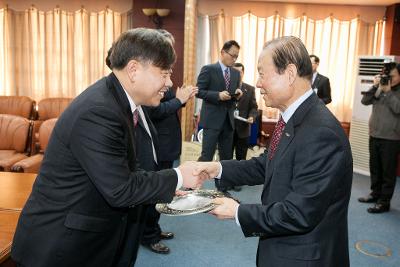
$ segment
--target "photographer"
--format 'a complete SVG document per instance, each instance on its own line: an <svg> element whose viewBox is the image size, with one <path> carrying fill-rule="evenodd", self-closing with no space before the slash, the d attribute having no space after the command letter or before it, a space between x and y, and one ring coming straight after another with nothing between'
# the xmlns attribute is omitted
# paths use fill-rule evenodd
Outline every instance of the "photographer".
<svg viewBox="0 0 400 267"><path fill-rule="evenodd" d="M375 76L373 87L366 92L362 92L363 96L361 102L365 105L373 105L372 112L369 122L369 133L370 137L369 141L370 161L371 192L368 196L359 198L359 201L365 203L375 203L375 205L366 210L370 213L380 213L389 211L390 207L390 201L394 191L396 180L396 174L397 156L400 150L400 64L393 63L385 63L382 74Z"/></svg>

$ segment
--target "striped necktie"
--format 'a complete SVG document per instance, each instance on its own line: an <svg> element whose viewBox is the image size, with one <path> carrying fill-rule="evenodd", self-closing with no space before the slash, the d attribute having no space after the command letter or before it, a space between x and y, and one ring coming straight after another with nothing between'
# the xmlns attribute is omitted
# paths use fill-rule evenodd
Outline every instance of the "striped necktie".
<svg viewBox="0 0 400 267"><path fill-rule="evenodd" d="M269 150L269 159L272 160L276 151L277 147L279 143L284 129L286 124L283 119L281 115L280 118L275 127L272 138L270 143Z"/></svg>

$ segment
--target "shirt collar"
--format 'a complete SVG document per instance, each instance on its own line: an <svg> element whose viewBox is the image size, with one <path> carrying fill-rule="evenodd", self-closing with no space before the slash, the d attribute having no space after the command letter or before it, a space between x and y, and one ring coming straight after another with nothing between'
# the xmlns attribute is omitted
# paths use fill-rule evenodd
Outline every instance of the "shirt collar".
<svg viewBox="0 0 400 267"><path fill-rule="evenodd" d="M313 84L315 80L318 73L317 71L313 73L312 78L312 82Z"/></svg>
<svg viewBox="0 0 400 267"><path fill-rule="evenodd" d="M128 99L130 106L132 114L136 109L140 107L141 106L137 106L134 102L133 100L125 89L121 82L118 80L117 76L115 76L123 89Z"/></svg>
<svg viewBox="0 0 400 267"><path fill-rule="evenodd" d="M225 65L224 65L220 60L218 61L223 73L225 72L225 69L229 68Z"/></svg>
<svg viewBox="0 0 400 267"><path fill-rule="evenodd" d="M294 102L283 112L281 114L282 117L285 122L286 124L298 108L307 98L313 94L313 90L311 89L310 89L300 97Z"/></svg>

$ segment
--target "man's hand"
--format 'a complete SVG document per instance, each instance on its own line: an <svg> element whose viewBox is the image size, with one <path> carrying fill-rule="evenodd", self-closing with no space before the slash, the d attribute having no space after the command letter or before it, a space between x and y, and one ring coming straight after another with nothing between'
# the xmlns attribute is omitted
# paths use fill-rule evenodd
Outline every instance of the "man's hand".
<svg viewBox="0 0 400 267"><path fill-rule="evenodd" d="M216 208L209 212L211 214L215 216L219 219L233 219L235 218L236 210L238 209L239 203L238 203L234 200L230 198L217 198L213 200L213 204L214 203L218 205Z"/></svg>
<svg viewBox="0 0 400 267"><path fill-rule="evenodd" d="M224 90L226 91L219 92L219 99L222 101L226 101L231 99L231 97L228 91Z"/></svg>
<svg viewBox="0 0 400 267"><path fill-rule="evenodd" d="M210 179L210 176L206 174L208 173L203 172L199 172L195 171L197 163L198 162L184 162L186 163L182 164L178 167L182 175L183 179L183 184L182 186L186 188L197 189L201 187L205 180Z"/></svg>
<svg viewBox="0 0 400 267"><path fill-rule="evenodd" d="M380 83L381 75L379 74L377 75L375 75L373 81L374 86L378 87Z"/></svg>
<svg viewBox="0 0 400 267"><path fill-rule="evenodd" d="M379 87L382 91L382 92L386 93L391 90L391 82L390 79L387 85L381 85L380 83Z"/></svg>
<svg viewBox="0 0 400 267"><path fill-rule="evenodd" d="M237 90L236 88L235 95L238 94L236 97L236 99L240 99L243 95L243 94L242 90L238 88Z"/></svg>
<svg viewBox="0 0 400 267"><path fill-rule="evenodd" d="M194 175L202 175L200 174L207 175L209 178L210 179L214 178L219 174L220 170L220 164L217 162L196 162L196 166L194 170Z"/></svg>
<svg viewBox="0 0 400 267"><path fill-rule="evenodd" d="M251 124L254 123L254 118L253 117L249 117L247 120L247 122Z"/></svg>
<svg viewBox="0 0 400 267"><path fill-rule="evenodd" d="M183 87L178 87L176 93L176 98L183 104L184 104L198 92L198 88L193 86L181 86Z"/></svg>

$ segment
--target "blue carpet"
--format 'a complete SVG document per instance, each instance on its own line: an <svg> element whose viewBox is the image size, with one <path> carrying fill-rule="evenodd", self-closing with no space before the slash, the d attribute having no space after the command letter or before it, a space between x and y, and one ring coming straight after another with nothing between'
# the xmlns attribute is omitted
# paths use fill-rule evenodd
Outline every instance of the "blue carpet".
<svg viewBox="0 0 400 267"><path fill-rule="evenodd" d="M153 253L144 247L140 248L138 258L135 266L143 267L150 266L193 267L216 266L242 267L255 266L255 258L258 238L245 238L240 228L232 221L221 221L208 214L199 214L190 216L178 217L161 216L160 224L163 230L175 232L175 239L164 241L171 249L170 255L161 255ZM357 198L369 193L369 178L358 174L354 174L353 187L349 210L349 242L351 266L362 267L391 267L400 266L400 188L399 181L397 182L396 191L392 200L390 212L382 214L370 214L366 212L367 204L358 203ZM379 258L368 256L358 251L355 247L356 242L362 240L368 240L379 243L388 247L392 250L392 256ZM245 203L259 203L262 186L249 187L245 186L241 192L233 192L233 195ZM385 249L366 242L362 247L369 252L376 253L384 253ZM204 188L214 188L213 183L209 182Z"/></svg>

